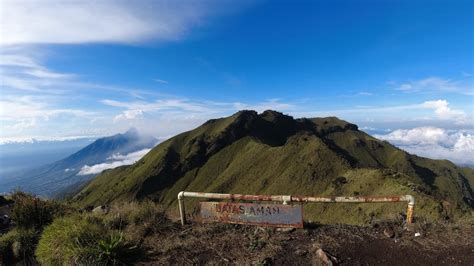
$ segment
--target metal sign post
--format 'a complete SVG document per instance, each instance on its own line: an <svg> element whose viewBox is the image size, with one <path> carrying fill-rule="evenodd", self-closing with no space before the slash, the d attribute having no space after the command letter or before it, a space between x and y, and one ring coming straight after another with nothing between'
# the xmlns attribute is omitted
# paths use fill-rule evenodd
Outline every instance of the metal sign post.
<svg viewBox="0 0 474 266"><path fill-rule="evenodd" d="M340 202L347 203L377 203L400 202L408 202L407 215L407 223L412 224L415 201L415 198L411 195L381 196L368 196L346 197L320 197L302 196L280 195L254 195L232 194L209 193L193 192L189 192L181 191L178 195L179 208L182 226L186 223L184 200L186 198L225 199L223 200L242 201L266 201L281 202L285 205L291 202L302 203L312 203L316 202L331 203L336 203ZM219 203L206 203L204 207L204 217L209 220L221 220L225 218L218 218L221 217L226 217L221 214L217 215L218 210L215 204L221 204ZM245 218L245 214L250 214L247 216L252 216L253 214L250 210L246 213L245 208L246 208L243 204L244 208L244 217L233 214L232 210L230 214L226 214L228 218L229 215L233 216L233 221L241 221L238 223L249 223L253 224L255 217L249 218ZM206 213L210 206L214 206L213 216L209 211ZM255 206L261 207L265 205L254 204ZM224 205L230 203L221 203ZM285 226L289 228L294 226ZM297 205L301 209L301 205ZM265 218L264 222L268 222Z"/></svg>

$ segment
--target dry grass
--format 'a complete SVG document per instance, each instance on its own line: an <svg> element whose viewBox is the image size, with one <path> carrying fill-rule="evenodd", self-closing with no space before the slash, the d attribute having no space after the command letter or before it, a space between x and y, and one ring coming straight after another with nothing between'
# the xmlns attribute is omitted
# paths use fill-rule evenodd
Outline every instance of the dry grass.
<svg viewBox="0 0 474 266"><path fill-rule="evenodd" d="M182 228L178 225L175 226L171 233L153 235L145 239L144 244L149 247L154 255L150 258L154 263L163 264L216 264L225 263L250 264L258 264L263 262L267 258L275 257L281 250L281 244L287 237L283 234L275 234L274 229L266 229L258 227L219 224L192 224Z"/></svg>

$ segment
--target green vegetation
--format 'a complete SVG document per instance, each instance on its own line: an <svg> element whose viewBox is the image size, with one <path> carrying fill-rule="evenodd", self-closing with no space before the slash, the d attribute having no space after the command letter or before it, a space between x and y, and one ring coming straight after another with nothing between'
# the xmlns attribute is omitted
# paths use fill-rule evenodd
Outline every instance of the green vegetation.
<svg viewBox="0 0 474 266"><path fill-rule="evenodd" d="M101 219L96 217L80 215L74 215L55 220L51 225L46 228L41 238L36 251L36 255L39 262L44 265L68 265L72 264L87 265L96 265L100 264L109 265L122 264L126 263L134 248L127 244L123 236L120 232L109 230L105 227Z"/></svg>
<svg viewBox="0 0 474 266"><path fill-rule="evenodd" d="M56 220L44 230L35 253L38 261L45 265L67 265L71 264L88 265L120 265L133 263L137 259L141 257L143 252L141 245L143 238L149 234L158 232L171 224L159 206L151 202L146 201L141 203L134 202L130 203L122 203L113 205L108 213L76 213Z"/></svg>
<svg viewBox="0 0 474 266"><path fill-rule="evenodd" d="M50 224L55 217L63 215L66 211L66 206L56 201L46 200L42 200L32 195L23 192L17 191L11 197L15 204L10 215L20 229L29 229L37 231L41 231L46 225Z"/></svg>
<svg viewBox="0 0 474 266"><path fill-rule="evenodd" d="M32 195L18 191L9 197L14 204L10 214L15 224L15 228L5 234L0 236L0 262L18 261L22 261L26 263L30 262L34 260L34 250L40 236L45 226L49 224L57 217L64 215L67 211L66 206L56 201L42 200Z"/></svg>
<svg viewBox="0 0 474 266"><path fill-rule="evenodd" d="M413 194L418 200L415 214L430 220L445 219L455 219L472 214L474 199L472 183L474 172L467 169L462 169L447 161L426 159L411 155L383 141L378 140L357 129L357 126L336 118L295 119L273 111L267 111L261 114L251 111L242 111L226 118L211 120L191 131L183 133L160 144L134 165L119 168L104 172L73 197L73 201L81 206L102 204L111 202L150 199L162 203L167 210L174 211L177 205L176 195L181 190L229 193L267 194L329 195L372 195ZM340 223L365 224L375 218L385 218L405 211L405 205L369 204L337 204L330 207L326 204L305 205L305 219L326 223ZM189 200L186 207L191 210L196 207L195 201ZM335 182L343 176L345 183Z"/></svg>
<svg viewBox="0 0 474 266"><path fill-rule="evenodd" d="M10 231L5 234L0 236L0 262L4 262L4 263L16 261L22 261L26 263L34 261L34 250L39 238L39 233L33 230L29 229L21 229L17 228Z"/></svg>
<svg viewBox="0 0 474 266"><path fill-rule="evenodd" d="M86 212L73 208L69 205L38 198L22 192L16 192L12 197L14 201L12 211L13 224L8 231L0 232L0 265L21 264L64 265L121 265L130 264L143 257L142 241L148 235L158 233L173 226L160 206L150 201L134 202L129 203L123 202L115 204L107 208L108 212Z"/></svg>

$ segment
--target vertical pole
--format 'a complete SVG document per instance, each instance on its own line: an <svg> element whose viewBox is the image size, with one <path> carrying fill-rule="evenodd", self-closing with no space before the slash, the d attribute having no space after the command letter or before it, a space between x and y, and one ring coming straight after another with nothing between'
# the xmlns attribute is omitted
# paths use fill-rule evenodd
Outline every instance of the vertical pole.
<svg viewBox="0 0 474 266"><path fill-rule="evenodd" d="M283 204L284 205L288 205L288 203L292 201L291 196L292 195L284 195L286 196L282 196Z"/></svg>
<svg viewBox="0 0 474 266"><path fill-rule="evenodd" d="M408 201L407 214L407 224L412 224L413 222L413 218L415 202L416 202L414 197L411 195L405 195L405 199Z"/></svg>
<svg viewBox="0 0 474 266"><path fill-rule="evenodd" d="M179 208L181 223L184 226L186 222L185 212L184 199L184 193L182 190L178 195L178 200Z"/></svg>
<svg viewBox="0 0 474 266"><path fill-rule="evenodd" d="M413 218L414 204L411 203L411 201L408 205L407 212L407 224L412 224Z"/></svg>

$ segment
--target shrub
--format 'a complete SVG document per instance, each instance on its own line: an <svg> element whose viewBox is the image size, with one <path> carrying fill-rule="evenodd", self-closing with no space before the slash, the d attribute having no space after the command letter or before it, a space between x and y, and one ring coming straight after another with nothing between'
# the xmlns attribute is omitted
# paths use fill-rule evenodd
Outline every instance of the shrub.
<svg viewBox="0 0 474 266"><path fill-rule="evenodd" d="M134 257L133 255L136 249L128 244L125 240L121 232L108 229L104 224L102 218L92 215L72 215L72 216L56 219L50 226L46 227L40 240L36 251L36 255L39 262L46 265L71 264L98 265L112 265L128 263Z"/></svg>
<svg viewBox="0 0 474 266"><path fill-rule="evenodd" d="M65 210L64 206L55 201L43 200L32 195L22 192L15 192L12 196L14 203L11 213L11 217L17 226L22 229L32 229L37 231L41 231L43 227L51 223L55 217L63 214Z"/></svg>
<svg viewBox="0 0 474 266"><path fill-rule="evenodd" d="M65 209L62 205L54 201L43 200L32 195L23 192L17 191L11 197L13 204L11 212L11 216L16 227L4 235L0 237L0 253L1 261L6 264L10 264L16 261L20 261L24 264L30 264L34 263L34 251L41 233L44 227L52 222L55 217L64 213Z"/></svg>
<svg viewBox="0 0 474 266"><path fill-rule="evenodd" d="M104 239L99 240L96 252L97 252L99 261L115 264L120 263L124 263L124 258L127 254L131 254L133 251L133 247L129 247L125 242L123 234L119 232L113 232Z"/></svg>
<svg viewBox="0 0 474 266"><path fill-rule="evenodd" d="M30 262L34 261L34 252L36 244L38 240L38 233L30 229L21 229L17 228L8 232L0 237L0 261L6 264L10 264L15 261L23 261L23 264L30 264Z"/></svg>
<svg viewBox="0 0 474 266"><path fill-rule="evenodd" d="M6 264L11 261L14 259L12 247L13 243L17 237L17 230L13 230L1 236L0 237L0 261Z"/></svg>
<svg viewBox="0 0 474 266"><path fill-rule="evenodd" d="M135 202L113 205L109 213L77 213L55 219L50 225L45 228L39 242L35 253L39 262L46 265L71 264L98 265L111 265L131 263L142 255L140 245L144 237L150 232L155 231L171 224L161 208L152 201L139 203Z"/></svg>

